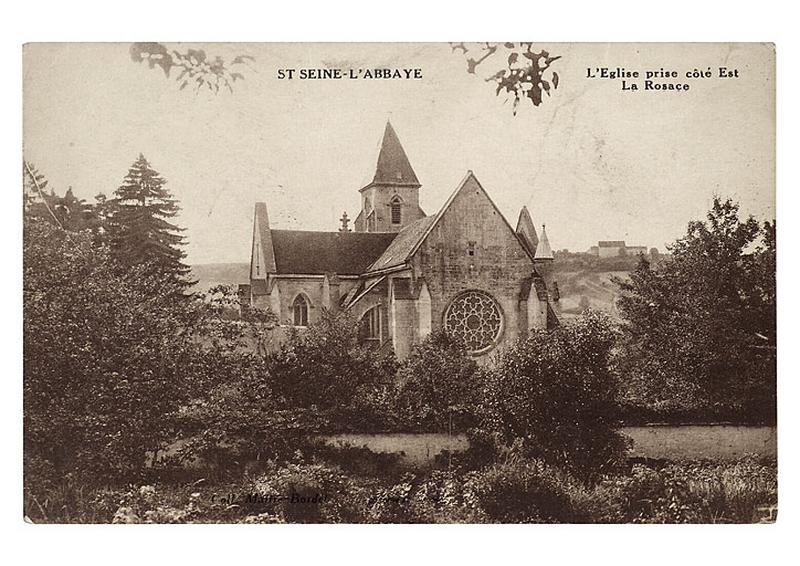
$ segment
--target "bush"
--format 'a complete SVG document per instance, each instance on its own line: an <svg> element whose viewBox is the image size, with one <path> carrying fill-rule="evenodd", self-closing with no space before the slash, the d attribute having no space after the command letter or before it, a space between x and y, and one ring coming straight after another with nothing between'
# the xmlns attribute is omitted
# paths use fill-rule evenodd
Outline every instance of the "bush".
<svg viewBox="0 0 800 566"><path fill-rule="evenodd" d="M465 489L464 478L456 473L436 470L427 477L420 479L410 473L398 483L378 490L369 500L366 518L368 522L379 523L479 523L486 522L486 517L469 489Z"/></svg>
<svg viewBox="0 0 800 566"><path fill-rule="evenodd" d="M372 414L371 410L380 411L383 388L392 382L396 369L396 364L392 354L376 355L375 351L358 343L358 326L351 313L323 311L322 318L304 331L293 334L280 350L267 358L267 369L273 391L285 406L316 411L331 423L330 430L349 429L353 422L374 423L386 417L381 414Z"/></svg>
<svg viewBox="0 0 800 566"><path fill-rule="evenodd" d="M573 507L573 492L583 490L582 486L567 474L558 471L539 460L513 459L509 463L497 464L472 474L466 485L466 489L472 492L477 503L488 517L489 522L510 523L562 523L581 522L581 517Z"/></svg>
<svg viewBox="0 0 800 566"><path fill-rule="evenodd" d="M613 469L624 459L626 448L625 438L616 431L619 425L618 382L609 367L609 357L615 338L615 330L607 316L590 311L571 324L561 326L551 332L533 331L529 337L504 353L488 384L484 404L486 428L499 431L508 442L521 438L528 455L542 458L549 463L570 471L585 479L591 479Z"/></svg>
<svg viewBox="0 0 800 566"><path fill-rule="evenodd" d="M263 362L256 357L242 354L224 355L217 359L219 383L185 407L180 422L180 429L186 441L172 457L163 459L166 466L175 463L182 466L197 460L222 475L238 472L269 461L285 461L305 445L307 436L322 428L324 424L316 413L307 409L287 407L273 394Z"/></svg>
<svg viewBox="0 0 800 566"><path fill-rule="evenodd" d="M512 450L503 461L472 472L434 470L426 475L406 473L399 477L373 477L369 470L344 471L336 465L297 458L289 464L270 464L262 474L229 483L210 483L203 480L180 484L152 483L121 488L95 487L70 477L52 478L44 497L33 497L26 489L25 514L35 522L107 523L112 522L154 523L175 522L207 523L212 522L278 523L293 522L359 523L506 523L510 522L585 523L748 523L764 519L763 508L777 505L777 473L775 461L761 461L750 457L734 462L684 462L650 466L636 463L627 473L611 475L590 486L540 460L526 459ZM358 459L369 460L369 455L359 455Z"/></svg>
<svg viewBox="0 0 800 566"><path fill-rule="evenodd" d="M280 522L301 523L344 523L363 522L363 506L366 499L361 487L338 468L323 464L310 464L299 461L287 465L273 468L253 482L251 493L259 497L261 508L251 507L250 511L259 511L274 514Z"/></svg>
<svg viewBox="0 0 800 566"><path fill-rule="evenodd" d="M476 363L460 343L444 332L434 332L421 343L414 346L411 354L401 365L398 372L399 391L397 395L398 411L403 423L411 429L433 432L463 431L473 426L476 421L475 408L479 401L481 386L481 377Z"/></svg>
<svg viewBox="0 0 800 566"><path fill-rule="evenodd" d="M60 474L78 471L87 474L129 478L143 467L147 451L154 452L174 437L176 414L195 388L184 369L195 357L199 347L186 337L196 322L197 311L189 300L176 299L176 289L163 280L134 268L122 274L109 258L108 249L93 244L90 232L70 233L41 221L27 220L24 227L24 442L25 455L48 460Z"/></svg>

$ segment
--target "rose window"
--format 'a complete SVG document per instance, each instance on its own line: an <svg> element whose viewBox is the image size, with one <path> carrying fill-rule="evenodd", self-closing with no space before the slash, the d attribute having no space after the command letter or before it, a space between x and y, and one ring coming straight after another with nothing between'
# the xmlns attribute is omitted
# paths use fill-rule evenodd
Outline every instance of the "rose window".
<svg viewBox="0 0 800 566"><path fill-rule="evenodd" d="M471 353L476 353L490 348L499 338L502 328L502 317L499 307L493 298L485 292L479 291L468 291L457 296L452 302L445 313L444 322L445 331L462 341Z"/></svg>

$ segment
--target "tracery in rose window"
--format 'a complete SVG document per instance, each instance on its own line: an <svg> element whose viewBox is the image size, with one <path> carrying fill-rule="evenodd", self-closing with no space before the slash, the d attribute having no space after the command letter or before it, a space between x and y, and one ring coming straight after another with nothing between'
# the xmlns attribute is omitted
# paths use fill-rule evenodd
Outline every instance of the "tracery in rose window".
<svg viewBox="0 0 800 566"><path fill-rule="evenodd" d="M502 316L496 301L487 293L473 290L462 293L453 300L447 309L444 319L444 327L446 332L463 341L467 349L472 353L480 352L494 345L499 337L502 327Z"/></svg>

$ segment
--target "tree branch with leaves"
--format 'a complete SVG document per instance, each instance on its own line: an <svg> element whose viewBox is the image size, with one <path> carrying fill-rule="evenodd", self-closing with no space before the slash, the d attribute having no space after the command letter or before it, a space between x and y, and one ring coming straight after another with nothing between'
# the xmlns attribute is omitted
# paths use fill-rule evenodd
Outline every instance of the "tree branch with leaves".
<svg viewBox="0 0 800 566"><path fill-rule="evenodd" d="M525 98L529 99L534 106L539 106L542 102L545 94L549 97L552 90L558 89L559 75L550 69L551 64L562 57L554 56L545 50L535 51L531 42L515 42L469 44L462 42L450 44L453 52L460 51L466 59L468 73L476 74L479 66L483 65L488 61L498 61L501 55L504 56L505 66L488 76L483 80L496 83L496 96L503 92L513 96L513 113L516 115L520 101Z"/></svg>
<svg viewBox="0 0 800 566"><path fill-rule="evenodd" d="M238 81L245 79L242 69L255 60L252 56L244 54L236 55L231 61L219 56L210 57L203 49L189 49L182 51L171 49L160 43L144 43L140 42L131 44L130 51L131 59L137 63L146 62L151 70L156 67L161 69L167 78L174 76L180 90L192 86L196 93L205 88L217 95L222 87L232 93L234 84Z"/></svg>

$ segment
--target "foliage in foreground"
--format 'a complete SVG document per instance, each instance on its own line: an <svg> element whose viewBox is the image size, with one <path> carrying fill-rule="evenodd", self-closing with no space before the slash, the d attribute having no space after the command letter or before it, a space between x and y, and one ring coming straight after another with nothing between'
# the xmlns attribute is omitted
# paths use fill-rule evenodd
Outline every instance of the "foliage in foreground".
<svg viewBox="0 0 800 566"><path fill-rule="evenodd" d="M123 277L110 260L107 248L93 245L90 233L68 233L42 221L25 223L24 246L24 401L25 455L47 459L60 472L79 469L86 473L118 474L135 472L143 467L147 452L155 450L174 432L172 419L191 392L185 369L196 357L196 348L186 335L196 313L188 305L174 300L176 289L163 281L133 268Z"/></svg>
<svg viewBox="0 0 800 566"><path fill-rule="evenodd" d="M66 482L35 500L27 494L25 514L36 522L162 523L207 522L246 523L729 523L750 523L764 518L763 508L777 505L777 478L775 462L764 462L751 458L721 463L703 461L652 465L635 464L628 472L605 476L598 484L589 486L539 460L513 457L474 471L435 470L425 473L408 473L399 478L356 474L324 461L305 462L301 459L282 465L273 465L262 474L227 483L210 484L203 480L179 485L164 483L133 485L123 488L94 488Z"/></svg>
<svg viewBox="0 0 800 566"><path fill-rule="evenodd" d="M618 390L619 384L609 365L615 334L614 326L604 314L589 312L572 323L562 325L552 332L536 331L502 355L490 376L484 400L483 414L486 428L500 433L509 445L519 439L528 455L539 457L550 463L587 478L609 471L624 459L626 447L623 437L617 432L620 422Z"/></svg>
<svg viewBox="0 0 800 566"><path fill-rule="evenodd" d="M267 373L275 394L288 406L312 411L329 424L328 430L346 429L369 430L377 426L373 419L378 418L391 388L397 365L392 354L381 355L358 341L358 323L349 313L324 311L319 321L309 326L305 332L292 334L278 352L268 356L266 360Z"/></svg>
<svg viewBox="0 0 800 566"><path fill-rule="evenodd" d="M480 402L483 379L475 362L460 343L444 332L434 332L421 343L415 346L410 355L401 365L398 372L397 409L400 419L409 429L439 431L466 430L476 425L477 418L476 409Z"/></svg>

